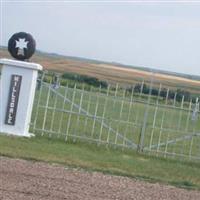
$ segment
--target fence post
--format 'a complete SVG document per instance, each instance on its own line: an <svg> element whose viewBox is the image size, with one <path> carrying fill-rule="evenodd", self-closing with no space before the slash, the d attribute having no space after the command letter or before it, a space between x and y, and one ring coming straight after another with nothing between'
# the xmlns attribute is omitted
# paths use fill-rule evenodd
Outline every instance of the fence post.
<svg viewBox="0 0 200 200"><path fill-rule="evenodd" d="M148 116L149 112L150 101L151 97L153 84L154 79L153 75L154 77L153 71L152 73L150 87L149 91L148 98L145 110L143 123L140 136L139 138L138 147L138 152L143 152L144 146L145 133L147 125Z"/></svg>
<svg viewBox="0 0 200 200"><path fill-rule="evenodd" d="M40 80L39 81L39 89L38 87L39 91L38 98L35 110L36 110L35 117L33 124L33 133L37 132L36 131L37 119L38 121L37 117L38 119L39 109L40 104L43 88L43 83L45 75L45 71L41 73L43 74L42 75Z"/></svg>
<svg viewBox="0 0 200 200"><path fill-rule="evenodd" d="M141 132L138 144L138 152L142 152L144 147L144 137L146 129L147 124L147 120L149 107L148 102L146 106L146 112L145 110L143 125L141 131Z"/></svg>

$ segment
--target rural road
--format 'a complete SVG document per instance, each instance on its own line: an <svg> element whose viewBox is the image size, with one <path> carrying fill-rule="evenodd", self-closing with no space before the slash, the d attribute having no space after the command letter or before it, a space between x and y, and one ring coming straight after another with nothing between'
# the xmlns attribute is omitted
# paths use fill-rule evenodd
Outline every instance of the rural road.
<svg viewBox="0 0 200 200"><path fill-rule="evenodd" d="M56 165L49 165L45 163L6 158L4 157L0 157L0 200L60 200L64 199L73 200L143 200L200 200L200 191L186 190L159 184L154 184L131 179L130 178L107 175L101 173L89 172L85 172L81 170L71 169Z"/></svg>

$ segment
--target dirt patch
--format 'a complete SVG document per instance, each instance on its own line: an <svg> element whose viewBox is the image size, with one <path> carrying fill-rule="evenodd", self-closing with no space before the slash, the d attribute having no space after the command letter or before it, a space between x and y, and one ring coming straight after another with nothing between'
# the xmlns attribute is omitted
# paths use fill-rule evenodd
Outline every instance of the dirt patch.
<svg viewBox="0 0 200 200"><path fill-rule="evenodd" d="M49 165L45 163L27 161L23 160L11 159L0 157L0 200L45 200L43 199L53 200L67 199L72 200L112 200L132 200L130 199L139 200L196 200L200 199L200 191L190 191L160 184L154 184L131 179L130 178L107 175L93 172L91 173L79 170L66 168L62 166L53 165Z"/></svg>

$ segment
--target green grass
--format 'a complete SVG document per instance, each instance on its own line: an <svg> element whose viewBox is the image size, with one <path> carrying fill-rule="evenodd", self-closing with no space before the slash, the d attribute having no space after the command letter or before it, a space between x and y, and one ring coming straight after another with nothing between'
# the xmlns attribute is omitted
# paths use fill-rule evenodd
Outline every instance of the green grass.
<svg viewBox="0 0 200 200"><path fill-rule="evenodd" d="M105 146L97 146L94 144L90 144L82 142L73 143L69 141L67 143L59 139L52 139L45 137L25 138L6 136L2 134L0 137L0 155L15 158L20 158L37 161L44 161L50 163L58 163L70 167L75 167L84 169L88 171L98 171L110 174L126 176L151 182L157 182L174 185L178 187L183 187L189 189L200 189L200 163L197 163L185 161L175 161L177 160L159 158L145 155L138 154L134 151L109 148L105 148Z"/></svg>
<svg viewBox="0 0 200 200"><path fill-rule="evenodd" d="M93 119L91 116L79 115L79 109L71 105L71 103L67 102L63 105L63 98L55 95L51 90L47 110L45 109L48 97L48 88L43 87L39 104L38 114L35 126L38 130L33 130L36 135L47 134L57 137L58 135L64 139L71 137L82 137L97 141L100 143L107 143L125 147L127 144L123 138L117 137L116 133L111 133L108 128L102 126L102 116L104 116L104 122L129 140L136 144L140 144L140 136L146 110L147 97L143 98L133 94L133 102L130 101L131 97L123 95L123 91L117 93L117 98L112 90L107 95L104 93L100 93L93 88L90 92L77 89L69 88L66 90L62 87L56 90L61 94L69 99L94 116L100 117L99 121ZM200 132L200 118L195 122L191 121L191 113L186 110L181 110L179 101L175 103L176 108L172 107L173 102L169 99L166 105L164 100L158 98L158 106L156 103L156 99L152 97L148 112L144 142L144 147L149 148L151 144L155 145L159 143L164 143L164 145L158 148L150 149L157 153L162 152L165 154L172 153L170 154L182 155L195 158L200 156L200 137L196 136L192 137L189 139L176 142L177 143L167 144L167 141L173 140L195 132ZM37 108L37 102L40 91L37 91L35 103L32 118L32 123L34 120ZM189 106L188 102L182 106L185 108ZM60 112L63 109L68 112ZM164 105L171 106L169 107L162 107ZM54 106L56 108L55 113L53 110ZM164 128L162 131L160 127Z"/></svg>

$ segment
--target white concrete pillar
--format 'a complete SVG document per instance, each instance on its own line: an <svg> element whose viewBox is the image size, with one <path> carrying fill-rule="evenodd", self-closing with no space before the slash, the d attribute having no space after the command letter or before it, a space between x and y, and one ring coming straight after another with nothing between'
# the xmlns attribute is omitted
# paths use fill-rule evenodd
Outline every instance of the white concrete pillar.
<svg viewBox="0 0 200 200"><path fill-rule="evenodd" d="M2 67L0 82L0 134L3 133L15 135L22 136L30 137L32 135L29 131L31 117L34 97L37 80L38 70L42 70L42 66L38 64L15 60L7 59L0 59L0 63Z"/></svg>

